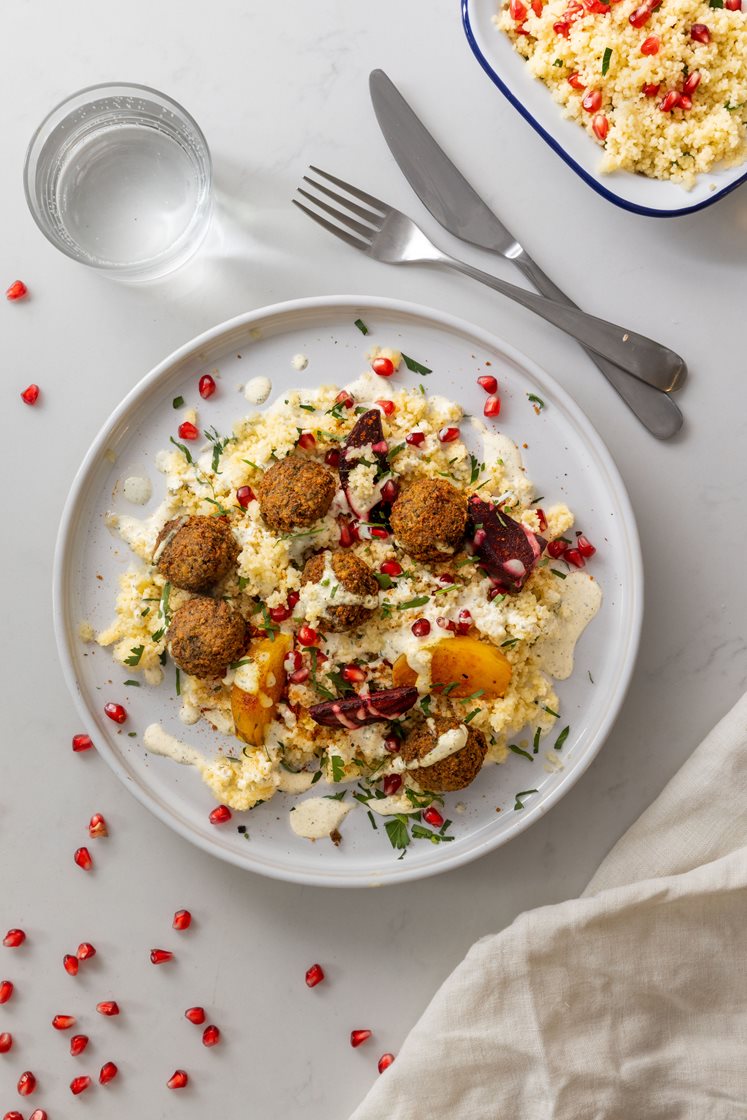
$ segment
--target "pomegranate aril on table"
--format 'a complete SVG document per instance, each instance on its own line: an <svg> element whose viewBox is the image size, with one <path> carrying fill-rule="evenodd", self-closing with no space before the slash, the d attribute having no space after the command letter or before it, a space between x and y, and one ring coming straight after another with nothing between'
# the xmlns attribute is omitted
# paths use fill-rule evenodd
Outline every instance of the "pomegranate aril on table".
<svg viewBox="0 0 747 1120"><path fill-rule="evenodd" d="M385 1053L379 1059L377 1067L380 1074L384 1072L395 1060L395 1056L391 1053Z"/></svg>
<svg viewBox="0 0 747 1120"><path fill-rule="evenodd" d="M205 1020L206 1016L204 1008L197 1006L189 1008L185 1012L185 1017L192 1023L196 1025L201 1025Z"/></svg>
<svg viewBox="0 0 747 1120"><path fill-rule="evenodd" d="M184 421L179 425L178 432L179 438L184 440L191 441L197 440L199 437L199 430L191 421Z"/></svg>
<svg viewBox="0 0 747 1120"><path fill-rule="evenodd" d="M79 968L79 962L77 957L70 954L66 954L63 959L63 965L66 972L71 975L77 975Z"/></svg>
<svg viewBox="0 0 747 1120"><path fill-rule="evenodd" d="M497 378L492 375L483 375L477 378L477 382L485 391L487 393L491 395L497 392L498 385Z"/></svg>
<svg viewBox="0 0 747 1120"><path fill-rule="evenodd" d="M351 1031L350 1043L353 1048L356 1048L366 1042L372 1035L372 1031L368 1029L358 1029Z"/></svg>
<svg viewBox="0 0 747 1120"><path fill-rule="evenodd" d="M22 945L26 939L26 935L24 931L20 929L15 928L8 931L3 940L3 946L10 948L16 948Z"/></svg>
<svg viewBox="0 0 747 1120"><path fill-rule="evenodd" d="M48 1120L48 1115L45 1110L41 1109L37 1109L29 1115L29 1120Z"/></svg>
<svg viewBox="0 0 747 1120"><path fill-rule="evenodd" d="M97 1004L96 1007L97 1012L102 1015L108 1017L112 1017L120 1014L120 1009L116 1001L102 1001Z"/></svg>
<svg viewBox="0 0 747 1120"><path fill-rule="evenodd" d="M198 384L199 395L204 399L208 399L216 392L216 383L214 378L209 374L205 374L200 377Z"/></svg>
<svg viewBox="0 0 747 1120"><path fill-rule="evenodd" d="M313 988L325 979L325 974L320 964L313 964L307 971L305 975L305 980L306 984L309 988Z"/></svg>
<svg viewBox="0 0 747 1120"><path fill-rule="evenodd" d="M104 705L104 711L108 718L114 722L120 724L124 723L127 718L127 713L125 708L120 703L110 702Z"/></svg>
<svg viewBox="0 0 747 1120"><path fill-rule="evenodd" d="M70 1089L73 1095L78 1095L88 1089L91 1084L91 1078L87 1075L81 1075L72 1079L70 1083Z"/></svg>
<svg viewBox="0 0 747 1120"><path fill-rule="evenodd" d="M77 734L73 736L72 743L72 748L74 752L79 753L92 749L94 745L90 737L85 734Z"/></svg>
<svg viewBox="0 0 747 1120"><path fill-rule="evenodd" d="M209 818L210 823L216 825L224 824L230 820L232 816L231 811L226 805L219 805L210 813Z"/></svg>
<svg viewBox="0 0 747 1120"><path fill-rule="evenodd" d="M174 929L181 931L188 929L190 927L192 920L191 912L185 909L182 909L175 912L172 925Z"/></svg>
<svg viewBox="0 0 747 1120"><path fill-rule="evenodd" d="M118 1074L118 1068L114 1062L108 1060L101 1068L99 1074L99 1082L103 1085L107 1084L113 1080Z"/></svg>
<svg viewBox="0 0 747 1120"><path fill-rule="evenodd" d="M0 1004L5 1004L11 999L14 990L14 986L12 982L8 980L0 981Z"/></svg>
<svg viewBox="0 0 747 1120"><path fill-rule="evenodd" d="M52 1026L57 1030L67 1030L74 1026L76 1021L75 1016L64 1014L57 1014L52 1021Z"/></svg>
<svg viewBox="0 0 747 1120"><path fill-rule="evenodd" d="M88 828L90 838L103 838L108 836L108 829L103 815L99 813L95 813L91 817Z"/></svg>
<svg viewBox="0 0 747 1120"><path fill-rule="evenodd" d="M38 384L32 383L20 393L22 400L28 405L34 405L37 401L40 394L40 390Z"/></svg>
<svg viewBox="0 0 747 1120"><path fill-rule="evenodd" d="M160 949L153 949L150 953L150 957L151 963L157 965L171 961L174 955L171 951Z"/></svg>
<svg viewBox="0 0 747 1120"><path fill-rule="evenodd" d="M89 1041L88 1035L77 1034L72 1036L70 1042L70 1053L74 1056L79 1056L87 1048Z"/></svg>
<svg viewBox="0 0 747 1120"><path fill-rule="evenodd" d="M220 1042L221 1036L219 1028L214 1025L208 1025L203 1032L202 1041L204 1046L209 1047L215 1046Z"/></svg>
<svg viewBox="0 0 747 1120"><path fill-rule="evenodd" d="M7 288L5 294L8 301L16 301L24 297L28 291L27 287L24 282L20 280L16 280Z"/></svg>
<svg viewBox="0 0 747 1120"><path fill-rule="evenodd" d="M93 865L93 860L90 853L86 847L81 847L76 850L74 854L74 862L83 870L88 871L92 869Z"/></svg>
<svg viewBox="0 0 747 1120"><path fill-rule="evenodd" d="M187 1071L177 1069L166 1084L169 1089L182 1089L188 1085L189 1079Z"/></svg>
<svg viewBox="0 0 747 1120"><path fill-rule="evenodd" d="M483 412L486 417L495 417L499 415L501 408L501 402L499 398L493 395L488 397L484 405Z"/></svg>
<svg viewBox="0 0 747 1120"><path fill-rule="evenodd" d="M0 1053L7 1053L12 1048L13 1042L12 1036L8 1031L0 1033Z"/></svg>
<svg viewBox="0 0 747 1120"><path fill-rule="evenodd" d="M37 1081L35 1075L30 1071L25 1071L20 1076L17 1083L17 1090L20 1095L27 1096L32 1095L37 1086Z"/></svg>

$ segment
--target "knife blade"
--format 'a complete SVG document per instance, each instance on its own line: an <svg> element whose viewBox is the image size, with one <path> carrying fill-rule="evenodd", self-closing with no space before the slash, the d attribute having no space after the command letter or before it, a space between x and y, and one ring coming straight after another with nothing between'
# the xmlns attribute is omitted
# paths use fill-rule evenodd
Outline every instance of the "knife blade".
<svg viewBox="0 0 747 1120"><path fill-rule="evenodd" d="M416 194L437 221L453 235L471 244L497 253L513 262L542 294L567 305L576 306L539 267L479 195L442 149L383 70L377 69L370 73L369 83L371 98L379 125L395 160ZM683 418L677 405L666 393L632 376L605 359L586 351L603 374L651 433L659 439L669 438L682 428Z"/></svg>

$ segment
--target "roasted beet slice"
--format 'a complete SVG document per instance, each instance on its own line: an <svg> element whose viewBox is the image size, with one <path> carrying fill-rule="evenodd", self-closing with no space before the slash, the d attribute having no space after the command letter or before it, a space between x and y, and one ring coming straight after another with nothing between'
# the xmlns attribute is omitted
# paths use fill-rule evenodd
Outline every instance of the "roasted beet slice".
<svg viewBox="0 0 747 1120"><path fill-rule="evenodd" d="M371 409L361 415L342 446L338 468L342 489L346 490L349 473L358 464L358 458L355 452L361 448L369 446L374 447L385 444L381 418L381 412L377 409ZM379 450L372 452L383 471L388 470L387 454L382 445Z"/></svg>
<svg viewBox="0 0 747 1120"><path fill-rule="evenodd" d="M475 551L481 562L482 567L509 592L516 593L521 590L546 546L546 540L514 520L497 507L474 495L468 501L469 520L472 529Z"/></svg>
<svg viewBox="0 0 747 1120"><path fill-rule="evenodd" d="M352 696L337 700L324 701L311 707L309 713L314 721L323 726L354 730L372 723L391 720L403 715L412 708L418 698L418 690L414 687L401 687Z"/></svg>

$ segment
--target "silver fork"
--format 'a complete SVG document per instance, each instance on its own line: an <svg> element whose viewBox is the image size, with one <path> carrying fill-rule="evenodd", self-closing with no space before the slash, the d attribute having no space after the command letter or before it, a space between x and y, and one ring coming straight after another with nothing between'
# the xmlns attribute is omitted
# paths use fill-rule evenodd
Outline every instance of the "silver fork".
<svg viewBox="0 0 747 1120"><path fill-rule="evenodd" d="M607 358L629 373L665 392L669 392L680 383L686 372L685 361L672 350L642 335L588 314L575 306L563 305L497 278L441 251L411 219L401 212L366 192L312 165L310 170L359 200L347 198L309 176L302 179L318 193L314 195L300 186L297 192L320 210L335 218L340 225L335 225L319 213L294 198L293 203L317 223L352 247L377 260L387 263L432 263L456 270L494 289L555 325L601 356Z"/></svg>

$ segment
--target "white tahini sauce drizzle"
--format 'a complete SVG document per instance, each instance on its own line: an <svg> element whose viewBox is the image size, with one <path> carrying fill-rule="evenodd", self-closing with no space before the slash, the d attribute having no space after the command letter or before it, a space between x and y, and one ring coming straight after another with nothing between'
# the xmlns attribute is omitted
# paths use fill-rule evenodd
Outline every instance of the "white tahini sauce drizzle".
<svg viewBox="0 0 747 1120"><path fill-rule="evenodd" d="M308 365L308 357L305 355L300 353L293 356L291 363L292 367L297 371L302 371L306 369Z"/></svg>
<svg viewBox="0 0 747 1120"><path fill-rule="evenodd" d="M312 840L321 839L328 836L337 829L353 806L353 803L345 803L322 797L312 797L301 802L289 814L291 828L298 836Z"/></svg>
<svg viewBox="0 0 747 1120"><path fill-rule="evenodd" d="M566 680L573 671L575 646L583 631L599 610L602 599L602 593L598 583L588 573L574 572L568 575L561 589L562 599L557 624L552 633L540 639L534 646L541 668L557 680Z"/></svg>
<svg viewBox="0 0 747 1120"><path fill-rule="evenodd" d="M450 729L439 736L436 745L425 755L418 760L407 764L407 769L423 768L431 766L447 758L456 753L466 745L468 737L468 727L463 724L456 728Z"/></svg>
<svg viewBox="0 0 747 1120"><path fill-rule="evenodd" d="M152 485L149 479L145 477L135 476L127 477L122 486L122 493L126 500L136 505L143 505L147 503L152 495Z"/></svg>
<svg viewBox="0 0 747 1120"><path fill-rule="evenodd" d="M143 743L147 750L154 754L169 758L179 764L195 766L201 769L205 766L205 760L199 752L184 742L164 731L160 724L155 723L149 725L145 730L143 737Z"/></svg>
<svg viewBox="0 0 747 1120"><path fill-rule="evenodd" d="M259 376L251 379L245 386L244 391L245 399L251 403L260 404L264 403L269 396L272 388L270 378Z"/></svg>

